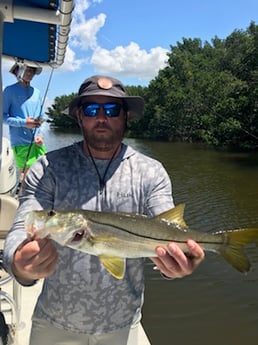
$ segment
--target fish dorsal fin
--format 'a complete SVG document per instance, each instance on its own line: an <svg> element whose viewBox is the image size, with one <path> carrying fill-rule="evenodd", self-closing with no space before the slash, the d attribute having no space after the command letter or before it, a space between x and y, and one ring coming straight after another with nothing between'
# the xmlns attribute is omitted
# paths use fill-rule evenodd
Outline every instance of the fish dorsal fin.
<svg viewBox="0 0 258 345"><path fill-rule="evenodd" d="M155 218L159 220L163 220L167 221L171 223L175 223L181 226L186 227L187 227L187 225L184 220L183 218L184 212L185 204L179 204L174 208L162 213L156 217Z"/></svg>
<svg viewBox="0 0 258 345"><path fill-rule="evenodd" d="M123 279L125 272L125 259L123 258L117 257L113 257L102 255L100 255L99 258L101 262L105 268L111 275L117 279Z"/></svg>

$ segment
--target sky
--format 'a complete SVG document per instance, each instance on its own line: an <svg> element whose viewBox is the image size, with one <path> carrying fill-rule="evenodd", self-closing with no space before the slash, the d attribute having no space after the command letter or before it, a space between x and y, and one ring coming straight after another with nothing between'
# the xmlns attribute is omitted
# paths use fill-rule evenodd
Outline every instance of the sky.
<svg viewBox="0 0 258 345"><path fill-rule="evenodd" d="M126 85L138 85L147 86L150 81L157 76L159 70L166 66L167 58L167 53L171 51L170 47L182 42L183 38L191 39L198 38L203 42L210 42L215 36L223 40L235 30L246 30L252 21L258 26L258 0L158 0L75 0L71 30L65 60L62 66L54 70L51 80L51 68L45 67L40 75L33 78L32 85L40 89L44 100L44 109L52 104L55 98L77 92L81 83L90 76L96 74L108 75L118 78ZM13 63L8 60L2 59L2 71L3 87L16 82L14 76L8 72Z"/></svg>

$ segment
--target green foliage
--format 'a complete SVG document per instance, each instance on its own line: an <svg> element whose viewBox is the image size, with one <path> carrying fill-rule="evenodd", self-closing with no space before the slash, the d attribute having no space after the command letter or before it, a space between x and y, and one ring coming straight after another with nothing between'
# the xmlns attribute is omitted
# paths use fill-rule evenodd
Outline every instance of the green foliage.
<svg viewBox="0 0 258 345"><path fill-rule="evenodd" d="M128 136L157 140L193 142L201 142L220 147L224 146L237 149L258 150L258 26L252 21L246 31L236 30L223 41L217 37L208 42L202 42L199 38L191 39L183 38L181 43L177 42L177 46L170 46L171 51L168 55L168 65L149 83L148 87L136 86L126 86L127 95L138 95L143 97L145 101L145 113L142 119L130 121L128 125ZM76 94L68 96L57 97L53 106L49 110L49 116L54 122L56 126L74 126L74 122L65 115L62 115L62 111Z"/></svg>
<svg viewBox="0 0 258 345"><path fill-rule="evenodd" d="M77 122L72 118L63 112L65 111L65 110L68 106L70 102L76 95L77 94L73 93L72 94L68 96L63 95L65 96L56 97L52 106L48 108L46 113L49 117L51 121L53 126L63 128L73 128L78 127Z"/></svg>
<svg viewBox="0 0 258 345"><path fill-rule="evenodd" d="M210 43L206 42L202 43L199 39L183 39L182 43L177 42L177 46L171 46L168 61L168 67L160 71L157 77L150 82L147 93L145 116L148 120L144 124L144 130L149 139L155 139L190 142L202 142L210 145L231 147L239 149L258 149L258 27L252 22L246 31L236 30L223 41L216 37ZM142 133L139 129L136 133ZM143 125L140 120L139 126Z"/></svg>

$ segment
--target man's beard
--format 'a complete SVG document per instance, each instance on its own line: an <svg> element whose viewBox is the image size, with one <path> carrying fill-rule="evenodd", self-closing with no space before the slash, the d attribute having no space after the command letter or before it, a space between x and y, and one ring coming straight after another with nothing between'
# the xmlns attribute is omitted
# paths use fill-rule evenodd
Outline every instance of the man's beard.
<svg viewBox="0 0 258 345"><path fill-rule="evenodd" d="M111 130L108 126L104 125L103 125L96 127L92 130L88 130L84 128L82 128L82 130L83 136L89 147L93 148L94 150L103 151L108 151L117 147L117 146L122 140L124 131L120 129L116 131ZM104 134L100 133L96 133L94 130L96 128L104 128L108 130Z"/></svg>

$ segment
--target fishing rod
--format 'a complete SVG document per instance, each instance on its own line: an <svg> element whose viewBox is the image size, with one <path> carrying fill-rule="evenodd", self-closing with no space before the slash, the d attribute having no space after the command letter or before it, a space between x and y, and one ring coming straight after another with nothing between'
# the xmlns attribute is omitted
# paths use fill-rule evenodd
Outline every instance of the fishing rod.
<svg viewBox="0 0 258 345"><path fill-rule="evenodd" d="M240 129L250 136L257 140L258 140L258 137L252 133L248 131L244 128L241 127Z"/></svg>
<svg viewBox="0 0 258 345"><path fill-rule="evenodd" d="M257 140L258 140L258 136L257 136L249 131L241 125L241 127L239 129L244 132L248 135L252 137ZM224 116L221 115L217 113L216 112L216 116L224 120L225 119Z"/></svg>
<svg viewBox="0 0 258 345"><path fill-rule="evenodd" d="M37 128L34 128L33 131L31 140L26 157L22 171L22 178L19 183L18 187L18 191L17 194L19 194L20 188L21 187L23 183L25 178L25 174L26 166L28 161L32 146L34 142L36 132ZM40 120L42 111L45 103L47 94L49 89L50 83L51 82L54 70L54 67L52 67L49 79L48 78L48 83L45 91L41 105L39 112L39 116L34 119L36 120ZM47 120L46 122L48 122Z"/></svg>

